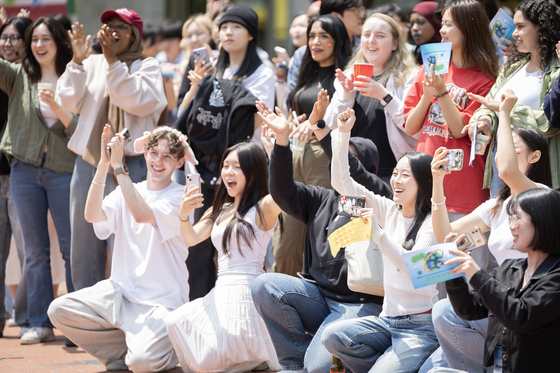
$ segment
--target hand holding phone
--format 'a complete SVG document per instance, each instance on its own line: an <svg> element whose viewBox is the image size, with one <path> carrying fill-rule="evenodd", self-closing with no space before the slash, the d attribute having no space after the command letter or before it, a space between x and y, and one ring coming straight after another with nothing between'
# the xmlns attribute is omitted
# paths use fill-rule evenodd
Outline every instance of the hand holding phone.
<svg viewBox="0 0 560 373"><path fill-rule="evenodd" d="M441 166L442 169L448 171L446 170L453 171L457 171L461 170L463 166L464 152L462 149L449 149L447 155L441 159L448 159L449 161Z"/></svg>
<svg viewBox="0 0 560 373"><path fill-rule="evenodd" d="M195 188L198 188L200 194L201 192L201 179L200 174L196 173L191 173L193 174L187 174L186 177L186 190L189 191Z"/></svg>
<svg viewBox="0 0 560 373"><path fill-rule="evenodd" d="M460 247L469 242L469 246L462 250L465 252L469 252L477 248L484 246L487 242L485 237L481 231L479 227L475 227L465 232L464 232L452 239L453 242L455 242L456 238L464 234L465 238L461 242L457 243L457 247Z"/></svg>
<svg viewBox="0 0 560 373"><path fill-rule="evenodd" d="M365 197L357 197L340 195L338 198L337 209L337 213L339 216L354 217L359 217L360 211L363 208L365 208Z"/></svg>

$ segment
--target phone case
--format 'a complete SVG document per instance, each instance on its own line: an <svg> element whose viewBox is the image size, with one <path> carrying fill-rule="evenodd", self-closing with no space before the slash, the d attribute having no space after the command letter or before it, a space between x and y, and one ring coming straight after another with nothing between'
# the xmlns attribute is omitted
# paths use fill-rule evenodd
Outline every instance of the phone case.
<svg viewBox="0 0 560 373"><path fill-rule="evenodd" d="M345 196L342 195L338 197L337 214L341 216L354 217L358 217L361 209L365 207L365 200L363 197L359 197Z"/></svg>
<svg viewBox="0 0 560 373"><path fill-rule="evenodd" d="M200 191L200 174L196 173L192 173L194 174L187 174L186 177L186 183L187 191L188 191L194 188L199 188L199 193Z"/></svg>
<svg viewBox="0 0 560 373"><path fill-rule="evenodd" d="M446 170L455 171L459 171L461 170L463 166L464 152L462 149L450 149L449 152L443 159L449 159L449 163L442 165L442 169Z"/></svg>
<svg viewBox="0 0 560 373"><path fill-rule="evenodd" d="M210 60L209 57L208 52L205 47L202 48L198 48L192 51L195 58L195 62L197 62L204 56L205 58L203 64L206 64L211 61Z"/></svg>
<svg viewBox="0 0 560 373"><path fill-rule="evenodd" d="M462 251L468 252L480 247L484 246L486 243L486 239L485 237L478 227L476 227L466 232L464 232L465 236L464 240L459 243L458 247L462 246L467 241L471 244Z"/></svg>

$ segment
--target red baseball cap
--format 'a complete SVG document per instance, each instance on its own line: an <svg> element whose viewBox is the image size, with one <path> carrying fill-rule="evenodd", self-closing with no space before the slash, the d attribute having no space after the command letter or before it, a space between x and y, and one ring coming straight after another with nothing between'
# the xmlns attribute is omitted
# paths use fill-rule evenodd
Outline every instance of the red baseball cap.
<svg viewBox="0 0 560 373"><path fill-rule="evenodd" d="M125 22L129 24L133 25L137 27L141 37L143 34L143 21L141 17L134 11L126 8L121 8L114 10L107 10L102 14L101 18L101 22L105 23L113 16L118 16Z"/></svg>

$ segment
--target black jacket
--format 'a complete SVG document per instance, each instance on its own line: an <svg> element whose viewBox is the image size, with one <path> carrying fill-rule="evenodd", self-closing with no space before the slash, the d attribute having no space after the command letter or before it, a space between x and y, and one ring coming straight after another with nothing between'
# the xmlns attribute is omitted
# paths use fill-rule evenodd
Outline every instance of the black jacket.
<svg viewBox="0 0 560 373"><path fill-rule="evenodd" d="M557 355L560 338L560 255L550 255L537 269L525 288L521 289L527 263L527 259L514 259L506 260L490 274L482 270L478 271L469 282L475 291L469 290L465 280L461 278L446 282L447 292L456 313L465 320L475 320L488 317L489 321L484 354L484 367L493 366L495 346L501 345L503 352L503 373L559 372L560 368Z"/></svg>
<svg viewBox="0 0 560 373"><path fill-rule="evenodd" d="M271 153L270 166L270 192L274 200L282 210L307 226L305 239L303 276L318 285L320 292L326 297L340 302L357 303L373 302L382 305L382 298L372 295L353 292L347 287L347 265L343 247L333 259L327 238L334 231L350 221L349 218L337 216L337 201L338 195L335 191L294 181L293 174L292 152L289 147L276 145ZM349 155L351 174L356 181L364 185L377 193L384 195L390 194L390 188L382 181L374 175L370 174L354 156ZM370 156L363 155L364 161L371 161L377 159L375 144L370 143ZM327 155L331 156L330 135L320 141Z"/></svg>
<svg viewBox="0 0 560 373"><path fill-rule="evenodd" d="M256 111L255 103L258 99L241 85L229 79L218 78L212 75L206 75L199 84L195 96L173 126L188 136L190 144L199 163L197 170L207 185L214 185L220 175L219 165L223 154L227 148L240 142L250 140L254 132L254 115Z"/></svg>

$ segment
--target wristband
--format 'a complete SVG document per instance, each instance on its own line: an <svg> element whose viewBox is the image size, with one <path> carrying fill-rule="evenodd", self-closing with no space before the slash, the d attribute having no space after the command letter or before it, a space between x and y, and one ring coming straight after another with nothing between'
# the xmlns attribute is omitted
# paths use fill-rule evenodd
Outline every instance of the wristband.
<svg viewBox="0 0 560 373"><path fill-rule="evenodd" d="M183 220L179 214L180 221L183 222L189 222L190 221L188 215L186 219L187 220Z"/></svg>
<svg viewBox="0 0 560 373"><path fill-rule="evenodd" d="M440 94L435 94L432 96L436 99L438 99L448 94L450 92L446 90L446 91Z"/></svg>

